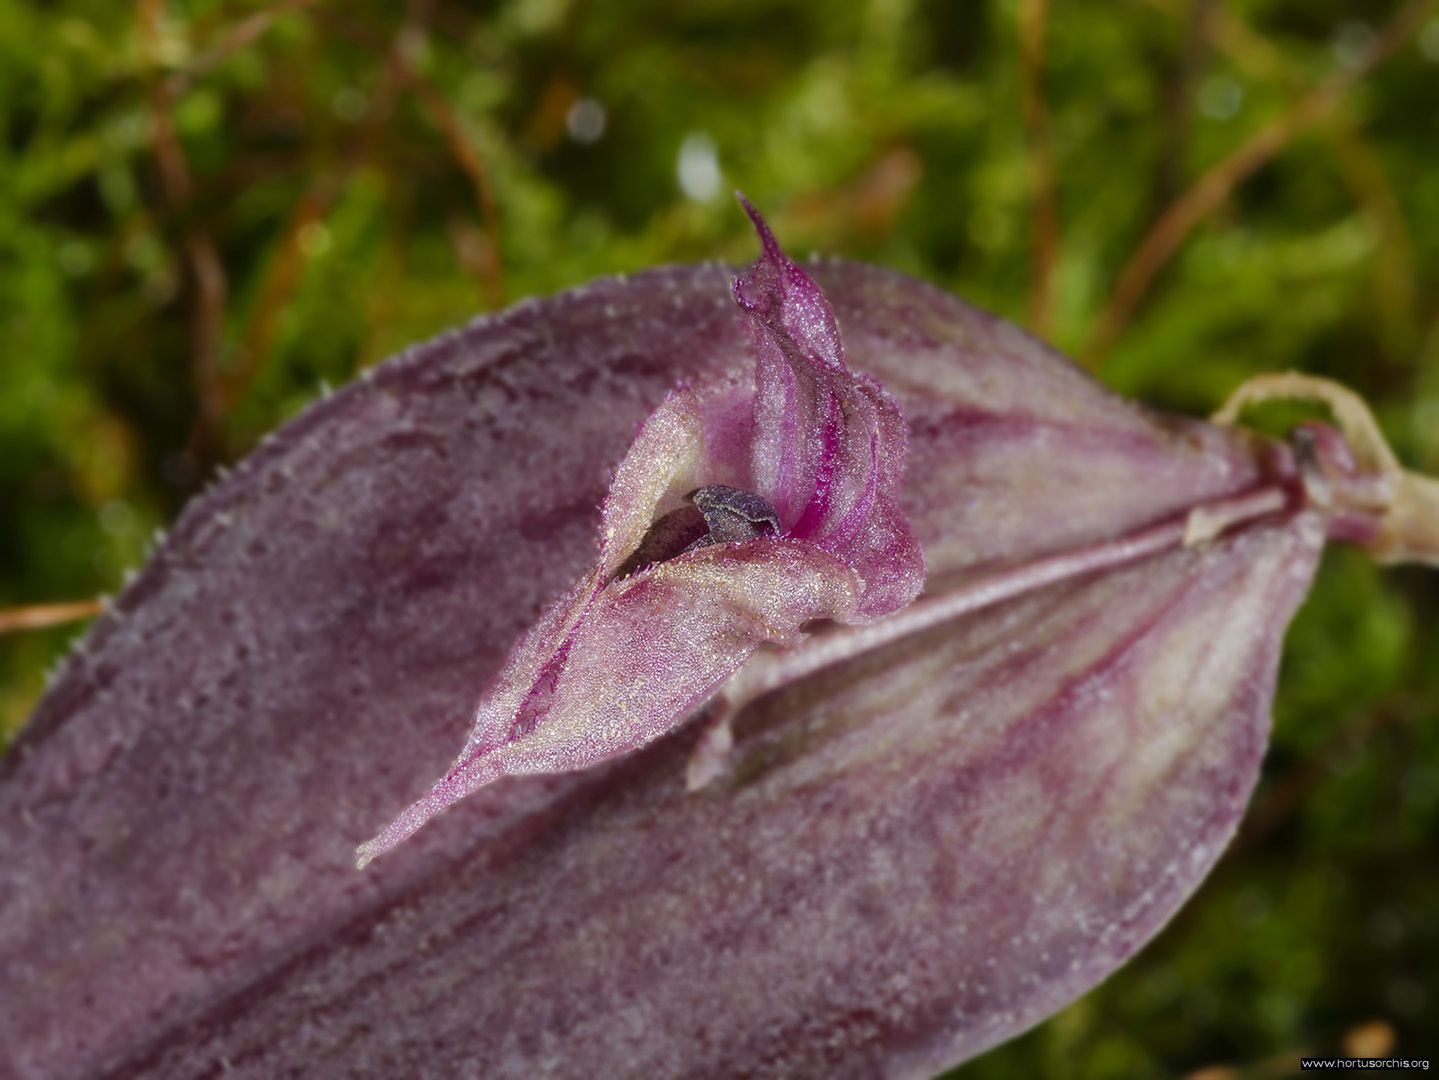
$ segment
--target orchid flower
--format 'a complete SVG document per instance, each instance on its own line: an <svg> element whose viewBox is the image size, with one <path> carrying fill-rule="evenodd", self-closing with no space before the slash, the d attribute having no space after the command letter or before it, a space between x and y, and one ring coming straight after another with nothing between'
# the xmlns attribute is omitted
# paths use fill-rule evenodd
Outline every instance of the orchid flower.
<svg viewBox="0 0 1439 1080"><path fill-rule="evenodd" d="M760 213L740 196L763 245L761 257L732 287L755 361L752 381L675 389L647 420L618 466L604 504L597 563L520 641L479 705L465 746L447 775L357 854L360 867L400 842L452 803L505 775L579 770L628 753L667 733L691 715L762 645L794 643L812 621L867 622L908 605L921 591L925 570L921 550L897 502L908 447L905 420L877 382L847 369L836 317L817 283L785 255Z"/></svg>
<svg viewBox="0 0 1439 1080"><path fill-rule="evenodd" d="M1212 425L1125 401L1018 329L913 278L840 261L796 269L760 224L763 257L737 284L716 266L662 268L513 308L408 351L299 415L194 503L69 659L0 767L0 1071L25 1078L160 1075L931 1076L1027 1028L1104 979L1151 939L1200 884L1233 835L1260 771L1283 636L1328 539L1358 544L1382 561L1439 564L1439 481L1404 471L1358 398L1311 376L1269 376L1245 386ZM453 754L455 717L473 706L478 672L495 673L463 755L441 783L365 850L373 855L466 792L509 772L553 773L479 791L368 875L353 873L350 844L408 802ZM679 780L709 737L671 729L714 692L736 718L722 774L698 793ZM1277 395L1319 399L1335 420L1278 443L1234 427L1246 405Z"/></svg>

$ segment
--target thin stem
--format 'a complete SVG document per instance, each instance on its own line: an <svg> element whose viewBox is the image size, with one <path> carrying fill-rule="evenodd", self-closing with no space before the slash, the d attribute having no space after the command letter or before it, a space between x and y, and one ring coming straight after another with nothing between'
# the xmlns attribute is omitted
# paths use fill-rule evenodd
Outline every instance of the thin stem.
<svg viewBox="0 0 1439 1080"><path fill-rule="evenodd" d="M1179 516L1113 540L1107 540L969 580L955 588L928 594L898 613L873 624L841 628L815 635L796 649L758 653L723 689L723 697L736 710L754 699L822 669L972 613L1056 583L1185 546L1196 511L1210 520L1224 521L1227 530L1283 511L1291 501L1291 493L1277 484L1258 488L1245 494L1209 502Z"/></svg>
<svg viewBox="0 0 1439 1080"><path fill-rule="evenodd" d="M84 601L40 604L0 610L0 634L26 630L40 629L91 618L104 611L105 601L98 599Z"/></svg>
<svg viewBox="0 0 1439 1080"><path fill-rule="evenodd" d="M1308 434L1316 472L1312 479L1322 493L1315 501L1330 511L1330 535L1358 543L1382 564L1417 563L1439 567L1439 479L1404 470L1364 400L1346 387L1326 378L1295 372L1261 374L1243 383L1213 418L1216 423L1233 425L1249 405L1280 398L1320 403L1328 407L1342 436L1325 437L1312 431Z"/></svg>
<svg viewBox="0 0 1439 1080"><path fill-rule="evenodd" d="M1188 0L1188 10L1183 14L1184 26L1177 61L1171 66L1165 88L1164 120L1161 127L1161 142L1151 196L1151 222L1159 217L1179 193L1186 174L1185 165L1193 117L1194 88L1199 81L1209 59L1215 0Z"/></svg>
<svg viewBox="0 0 1439 1080"><path fill-rule="evenodd" d="M159 73L163 63L161 39L165 5L163 0L141 0L138 10L139 31L156 71L151 77L150 100L153 146L159 170L162 203L182 233L181 249L190 271L193 289L193 309L191 323L191 371L198 401L198 416L191 439L191 448L210 453L216 442L216 434L224 417L219 361L225 317L227 280L215 240L193 209L193 177L174 119L174 98L169 80Z"/></svg>
<svg viewBox="0 0 1439 1080"><path fill-rule="evenodd" d="M226 30L217 43L188 62L183 69L170 76L166 88L171 100L177 100L189 92L197 79L213 70L263 36L274 24L277 19L287 13L312 6L316 0L280 0L270 7L250 14Z"/></svg>
<svg viewBox="0 0 1439 1080"><path fill-rule="evenodd" d="M426 76L413 60L423 47L426 35L423 19L414 17L414 5L407 39L397 53L403 78L433 122L439 129L454 159L472 188L486 242L481 257L481 275L488 305L493 309L503 306L505 293L501 252L499 211L489 171L462 119L441 91Z"/></svg>
<svg viewBox="0 0 1439 1080"><path fill-rule="evenodd" d="M375 146L390 122L399 90L406 77L403 52L416 33L413 10L411 19L402 26L384 52L384 61L372 95L367 120L341 147L329 169L319 175L302 194L295 207L261 281L254 310L243 333L232 371L222 384L223 400L227 410L239 404L268 362L277 335L279 324L304 276L306 260L302 242L306 228L323 223L354 171L362 164L377 157ZM367 47L377 48L376 42L365 40ZM292 6L308 8L309 2ZM379 295L388 298L383 289Z"/></svg>
<svg viewBox="0 0 1439 1080"><path fill-rule="evenodd" d="M1391 323L1408 332L1419 323L1415 300L1418 294L1413 257L1414 245L1401 206L1383 164L1348 108L1338 108L1318 132L1330 145L1335 166L1379 236L1373 252L1376 301ZM1292 89L1304 85L1299 66L1247 26L1240 17L1226 8L1214 6L1214 0L1191 0L1188 56L1211 43L1249 80L1282 84ZM1172 115L1165 132L1167 141L1180 126L1178 115ZM1170 188L1156 206L1167 206L1177 192ZM1153 5L1174 13L1167 0L1148 0ZM1195 79L1191 75L1184 100L1190 100Z"/></svg>
<svg viewBox="0 0 1439 1080"><path fill-rule="evenodd" d="M1279 117L1206 172L1161 217L1142 241L1122 270L1082 357L1092 366L1105 355L1131 319L1157 275L1194 228L1227 200L1233 189L1280 153L1299 135L1329 113L1366 74L1400 47L1418 29L1435 5L1434 0L1416 0L1403 8L1353 64L1333 73Z"/></svg>
<svg viewBox="0 0 1439 1080"><path fill-rule="evenodd" d="M1022 0L1019 15L1023 113L1028 149L1032 208L1032 259L1029 320L1031 331L1043 338L1051 338L1053 329L1053 280L1059 245L1058 219L1048 113L1043 86L1044 36L1047 19L1047 0Z"/></svg>
<svg viewBox="0 0 1439 1080"><path fill-rule="evenodd" d="M291 214L262 278L254 311L241 338L242 343L232 370L221 382L221 399L226 413L243 400L249 387L265 365L272 349L285 312L304 275L306 263L303 241L306 230L322 223L340 190L340 181L328 175L313 183L304 191Z"/></svg>
<svg viewBox="0 0 1439 1080"><path fill-rule="evenodd" d="M483 281L487 302L491 308L498 309L504 302L503 264L500 252L498 207L488 171L458 115L445 98L417 69L409 67L406 74L412 87L440 129L451 152L473 189L486 240L482 261Z"/></svg>

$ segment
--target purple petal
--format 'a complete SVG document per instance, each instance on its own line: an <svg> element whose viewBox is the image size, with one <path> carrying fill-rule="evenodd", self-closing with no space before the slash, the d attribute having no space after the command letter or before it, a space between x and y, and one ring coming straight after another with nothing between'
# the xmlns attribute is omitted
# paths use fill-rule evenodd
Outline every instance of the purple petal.
<svg viewBox="0 0 1439 1080"><path fill-rule="evenodd" d="M600 578L606 580L637 549L654 520L682 505L684 495L707 480L705 427L701 406L692 393L684 389L671 394L643 424L635 440L616 469L614 479L602 509Z"/></svg>
<svg viewBox="0 0 1439 1080"><path fill-rule="evenodd" d="M741 199L759 235L764 253L752 269L734 282L734 294L746 313L746 328L756 360L756 394L752 462L755 489L773 504L788 535L808 540L846 560L866 583L858 616L875 619L905 606L919 594L924 582L924 558L898 503L908 438L901 412L876 383L846 369L837 322L821 288L783 253L767 224L748 201Z"/></svg>
<svg viewBox="0 0 1439 1080"><path fill-rule="evenodd" d="M590 571L609 472L674 384L748 381L753 367L722 268L680 268L592 286L503 314L418 348L307 411L191 507L142 573L87 637L0 768L0 1072L24 1077L205 1070L226 1061L244 1074L487 1072L572 1065L628 1072L690 1040L666 1069L780 1070L833 1056L835 1074L914 1073L995 1041L1083 990L1140 945L1202 877L1241 808L1262 748L1278 640L1312 563L1315 539L1296 522L1054 589L796 685L739 716L736 768L697 796L682 795L690 730L594 773L509 779L474 795L364 875L353 873L352 849L451 762L476 690L561 591ZM940 585L1125 532L1256 484L1260 458L1240 436L1124 403L1021 332L921 283L873 268L834 263L814 269L842 320L851 363L881 379L904 407L912 431L902 504ZM1080 654L1051 669L1048 658L1083 620L1098 680L1086 680ZM811 958L783 952L798 926L836 929ZM702 999L710 974L745 992ZM675 921L635 936L671 903ZM653 1023L657 1006L684 1023ZM590 1044L617 1056L587 1062ZM1000 895L1006 921L987 925ZM1030 694L1004 707L1007 686Z"/></svg>
<svg viewBox="0 0 1439 1080"><path fill-rule="evenodd" d="M915 598L923 584L923 557L894 498L902 478L907 433L899 413L881 390L844 369L836 319L818 286L784 256L757 210L742 199L763 241L764 256L736 285L756 357L756 387L747 419L727 383L709 389L707 406L687 388L672 393L646 421L621 462L603 506L599 565L525 636L477 709L466 748L445 776L358 853L360 868L407 838L442 810L505 775L582 769L638 748L673 729L718 688L760 644L798 637L799 626L818 619L862 621L895 611ZM756 493L713 482L735 471L737 452L748 437L760 490L771 489L764 471L773 435L780 439L779 496L809 491L807 506L779 530L801 545L745 547L754 557L668 560L689 546L756 536L736 507L751 506L774 532L777 509ZM699 502L709 535L679 548L691 526L681 501L703 481ZM734 567L734 581L701 568ZM723 460L709 467L710 446Z"/></svg>
<svg viewBox="0 0 1439 1080"><path fill-rule="evenodd" d="M1304 592L1320 539L1314 525L1258 530L1208 551L1180 551L1083 585L1064 585L951 625L929 639L875 654L843 673L842 686L799 685L753 708L741 729L733 781L691 797L676 780L689 745L676 739L600 772L573 774L521 808L497 787L462 858L450 860L263 981L261 992L224 1000L141 1050L125 1067L165 1075L197 1075L219 1060L254 1077L300 1069L341 1074L624 1075L929 1076L1023 1029L1105 977L1160 927L1212 866L1241 816L1261 760L1281 628Z"/></svg>
<svg viewBox="0 0 1439 1080"><path fill-rule="evenodd" d="M514 659L483 702L464 751L446 775L380 835L360 848L360 866L396 846L438 813L503 776L581 770L635 750L672 730L711 696L761 643L787 641L806 623L820 619L847 619L856 605L860 586L845 563L810 545L784 540L758 540L697 550L599 590L584 584L560 603L515 650Z"/></svg>

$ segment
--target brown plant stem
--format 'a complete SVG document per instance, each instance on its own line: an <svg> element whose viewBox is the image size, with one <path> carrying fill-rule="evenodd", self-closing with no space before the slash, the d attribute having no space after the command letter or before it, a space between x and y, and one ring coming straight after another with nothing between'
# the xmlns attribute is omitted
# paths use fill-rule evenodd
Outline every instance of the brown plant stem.
<svg viewBox="0 0 1439 1080"><path fill-rule="evenodd" d="M473 191L485 237L481 276L486 302L491 309L500 309L505 301L498 207L489 173L460 117L441 92L419 69L412 59L423 44L425 30L419 21L415 20L408 38L396 52L402 77L418 99L431 120L439 129L455 161L466 177Z"/></svg>
<svg viewBox="0 0 1439 1080"><path fill-rule="evenodd" d="M413 88L444 135L447 144L474 191L486 239L483 263L483 282L487 303L491 309L499 309L505 302L502 259L500 253L498 208L488 172L455 111L431 83L410 69L407 74Z"/></svg>
<svg viewBox="0 0 1439 1080"><path fill-rule="evenodd" d="M83 601L37 604L0 610L0 634L51 627L94 617L104 610L106 601L96 599Z"/></svg>
<svg viewBox="0 0 1439 1080"><path fill-rule="evenodd" d="M250 386L265 368L281 319L304 276L306 257L301 243L307 227L322 224L356 168L376 156L376 146L392 117L398 91L404 77L402 55L406 42L414 36L412 21L405 22L384 51L384 62L373 94L367 120L339 151L336 162L308 186L298 199L262 278L255 307L242 334L235 364L222 386L224 400L230 408L243 400ZM366 40L365 45L376 48L376 43Z"/></svg>
<svg viewBox="0 0 1439 1080"><path fill-rule="evenodd" d="M1433 9L1437 0L1415 0L1402 8L1353 63L1334 72L1280 116L1207 171L1160 217L1124 266L1081 355L1090 367L1102 360L1132 318L1161 268L1169 261L1193 229L1226 201L1236 186L1281 152L1298 136L1330 112L1364 76L1398 49L1418 28Z"/></svg>
<svg viewBox="0 0 1439 1080"><path fill-rule="evenodd" d="M1151 197L1151 220L1157 219L1176 197L1185 178L1185 161L1193 118L1194 89L1204 71L1210 52L1211 27L1215 8L1214 0L1188 0L1177 62L1172 65L1164 90L1164 119L1160 133L1161 145L1156 166Z"/></svg>
<svg viewBox="0 0 1439 1080"><path fill-rule="evenodd" d="M1048 113L1043 87L1044 35L1047 18L1047 0L1022 0L1019 12L1019 35L1021 64L1023 116L1028 149L1029 178L1033 211L1031 236L1032 254L1029 311L1030 328L1038 337L1050 339L1053 331L1053 281L1059 246L1058 219Z"/></svg>
<svg viewBox="0 0 1439 1080"><path fill-rule="evenodd" d="M164 0L140 0L138 11L140 33L157 68L150 87L150 105L154 147L165 208L182 230L181 247L194 289L191 325L191 373L198 401L197 420L190 439L191 450L204 453L213 448L224 411L223 391L220 382L219 361L227 287L225 273L212 235L192 211L193 183L189 165L175 126L173 113L174 97L169 80L157 74L161 58L161 23L164 12Z"/></svg>
<svg viewBox="0 0 1439 1080"><path fill-rule="evenodd" d="M187 93L197 78L215 69L236 53L252 44L266 33L280 16L296 10L302 10L313 5L316 0L279 0L272 6L250 14L226 30L215 44L189 61L183 68L168 79L165 90L174 102Z"/></svg>
<svg viewBox="0 0 1439 1080"><path fill-rule="evenodd" d="M462 119L443 94L418 66L417 60L424 52L435 7L433 0L411 0L406 6L406 16L387 54L385 79L414 94L422 111L443 137L450 154L472 189L485 242L479 265L485 303L493 310L503 306L505 299L498 204L488 169ZM342 9L332 12L335 30L371 49L379 49L379 43L362 26L345 22ZM460 259L462 267L467 269L466 260Z"/></svg>
<svg viewBox="0 0 1439 1080"><path fill-rule="evenodd" d="M306 258L301 241L307 229L321 224L341 189L342 178L326 177L312 184L303 192L288 220L262 278L254 311L244 330L233 368L221 382L221 402L227 411L242 401L250 385L263 368L273 346L281 320L289 302L303 277Z"/></svg>
<svg viewBox="0 0 1439 1080"><path fill-rule="evenodd" d="M1412 242L1401 206L1383 164L1349 109L1337 108L1318 133L1327 142L1340 177L1349 188L1360 211L1375 231L1374 284L1376 303L1389 322L1405 332L1407 348L1419 320L1415 303L1418 292ZM1192 0L1208 7L1201 31L1204 41L1213 45L1249 79L1278 82L1291 88L1303 85L1301 72L1272 44L1259 36L1228 8L1213 8L1213 0ZM1164 0L1149 1L1177 15Z"/></svg>

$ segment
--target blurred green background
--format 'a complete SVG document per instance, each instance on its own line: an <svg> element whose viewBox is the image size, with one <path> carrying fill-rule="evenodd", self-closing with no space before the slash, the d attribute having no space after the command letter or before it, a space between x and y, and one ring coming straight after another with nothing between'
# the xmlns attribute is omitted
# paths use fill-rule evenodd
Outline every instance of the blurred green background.
<svg viewBox="0 0 1439 1080"><path fill-rule="evenodd" d="M1119 390L1175 410L1205 414L1248 374L1291 367L1339 378L1366 395L1408 464L1439 473L1439 4L1326 0L1114 0L1110 2L875 0L850 5L746 0L533 0L388 4L0 0L0 621L46 616L30 607L113 594L190 494L312 398L404 346L498 306L605 274L674 261L751 258L754 239L728 193L745 188L795 253L817 250L898 267L1039 331ZM963 1077L1288 1076L1302 1050L1439 1054L1439 573L1379 570L1351 551L1333 550L1290 637L1266 776L1237 843L1193 902L1143 955L1105 985L1028 1035L959 1071ZM17 730L81 622L0 634L0 739Z"/></svg>

